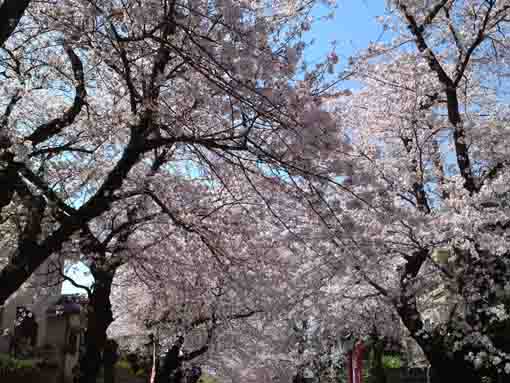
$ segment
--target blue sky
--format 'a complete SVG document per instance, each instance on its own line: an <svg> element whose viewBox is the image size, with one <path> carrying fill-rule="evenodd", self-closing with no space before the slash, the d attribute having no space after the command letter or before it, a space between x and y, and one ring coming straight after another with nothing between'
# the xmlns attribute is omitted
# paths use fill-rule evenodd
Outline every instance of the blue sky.
<svg viewBox="0 0 510 383"><path fill-rule="evenodd" d="M83 285L90 286L94 280L88 271L87 267L81 264L71 266L65 273L77 283ZM76 288L69 282L65 281L63 284L62 293L65 294L86 294L85 290Z"/></svg>
<svg viewBox="0 0 510 383"><path fill-rule="evenodd" d="M377 23L375 18L385 14L385 0L337 0L338 2L334 19L317 23L313 27L307 36L315 38L316 42L313 47L307 53L305 59L310 60L311 56L320 57L328 53L331 49L331 41L337 41L337 53L341 59L345 62L349 56L353 54L358 50L367 46L370 41L376 41L380 36L383 28ZM327 12L325 7L319 7L316 13L321 15Z"/></svg>
<svg viewBox="0 0 510 383"><path fill-rule="evenodd" d="M341 62L346 63L349 56L353 55L356 51L367 46L369 42L375 41L381 36L382 28L376 21L375 17L385 14L385 0L338 0L334 19L316 23L307 35L307 39L315 39L315 44L306 51L305 58L309 63L315 62L326 55L331 51L331 42L336 41L336 52L340 58ZM93 280L84 266L75 266L66 273L79 284L90 285ZM84 293L83 290L74 288L69 282L64 282L62 293L66 294L73 293ZM316 15L324 15L327 11L326 7L321 6L317 8Z"/></svg>

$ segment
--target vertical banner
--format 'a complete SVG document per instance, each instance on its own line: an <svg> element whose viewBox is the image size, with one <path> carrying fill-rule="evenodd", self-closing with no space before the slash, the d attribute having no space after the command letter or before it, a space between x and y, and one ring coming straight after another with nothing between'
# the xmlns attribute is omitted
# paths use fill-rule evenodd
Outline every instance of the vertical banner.
<svg viewBox="0 0 510 383"><path fill-rule="evenodd" d="M365 348L362 342L360 340L355 346L353 354L353 366L354 364L353 377L354 383L362 383L363 371L363 356L365 349Z"/></svg>
<svg viewBox="0 0 510 383"><path fill-rule="evenodd" d="M348 355L348 367L347 365L348 371L348 379L349 383L362 383L363 371L363 356L365 349L364 344L360 341L355 344L355 345L352 351Z"/></svg>

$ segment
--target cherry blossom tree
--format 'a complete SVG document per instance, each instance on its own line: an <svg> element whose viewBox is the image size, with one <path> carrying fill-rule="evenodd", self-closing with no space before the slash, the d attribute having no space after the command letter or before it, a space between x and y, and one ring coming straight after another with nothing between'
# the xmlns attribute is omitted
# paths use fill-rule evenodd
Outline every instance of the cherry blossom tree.
<svg viewBox="0 0 510 383"><path fill-rule="evenodd" d="M312 2L206 2L172 1L56 0L48 3L32 2L8 32L1 53L2 85L0 97L4 105L1 122L0 180L3 187L0 196L3 268L0 272L0 303L6 301L54 252L79 259L88 265L95 282L87 290L89 323L79 382L95 382L107 338L106 332L113 319L110 296L117 269L130 263L130 267L157 270L157 266L207 254L203 264L216 265L215 273L222 272L237 282L239 292L251 284L273 291L278 276L271 269L272 254L276 255L272 228L277 222L281 230L290 231L294 220L301 219L288 196L294 187L281 176L286 173L326 177L329 173L315 153L321 149L324 157L334 147L335 121L321 110L322 76L327 66L319 66L315 72L303 72L298 66L305 44L300 37L309 27ZM254 270L266 273L260 280Z"/></svg>
<svg viewBox="0 0 510 383"><path fill-rule="evenodd" d="M132 339L135 343L147 341L152 335L158 350L155 354L163 356L158 369L157 381L168 381L181 382L187 365L207 362L207 354L214 351L219 333L227 331L231 323L255 316L258 311L237 302L223 284L218 285L216 280L207 287L208 281L201 281L203 275L191 273L183 268L180 273L168 276L164 289L161 282L155 287L153 278L143 281L138 273L125 270L121 279L131 276L128 283L118 282L123 288L118 290L114 301L119 319L109 330L112 335L133 333L144 334L144 336ZM193 285L190 276L197 283ZM133 278L138 282L133 284Z"/></svg>
<svg viewBox="0 0 510 383"><path fill-rule="evenodd" d="M505 92L508 72L508 25L510 6L506 1L421 1L402 0L389 2L389 12L381 19L392 40L372 45L349 63L363 87L350 97L343 96L330 104L337 112L338 124L351 145L332 164L338 175L337 184L311 185L308 195L329 234L331 250L323 252L323 258L342 258L342 269L364 280L364 286L380 296L397 313L410 334L421 348L442 382L457 380L478 382L483 375L494 380L510 373L510 362L506 338L508 323L508 214L507 205L508 153L507 148L508 98ZM440 314L434 321L423 307L436 291L443 291L448 298L433 304Z"/></svg>
<svg viewBox="0 0 510 383"><path fill-rule="evenodd" d="M168 182L169 175L158 172L152 175L152 189L141 190L128 205L120 202L106 214L90 223L88 231L82 233L79 240L66 243L61 252L70 259L78 259L88 266L95 281L90 288L83 286L89 296L87 329L81 374L84 381L89 381L95 377L101 365L100 352L107 339L107 328L114 336L147 333L143 323L153 323L152 327L159 328L161 323L167 330L162 340L170 349L179 331L185 335L185 346L194 340L194 331L206 332L206 340L180 362L192 360L209 350L213 332L217 334L226 322L244 319L254 314L282 309L294 289L293 273L298 274L294 257L295 250L288 248L288 236L293 227L303 222L303 216L289 197L287 184L269 178L265 183L258 181L258 186L278 201L272 210L267 209L268 200L260 197L261 191L243 183L229 185L207 186L203 179L192 178L162 190L157 186L158 182ZM281 223L280 217L292 208L295 219L287 213L287 223ZM79 287L77 283L61 273L64 279ZM120 296L111 290L120 285ZM225 302L219 306L213 303L220 298ZM174 362L169 371L179 370Z"/></svg>
<svg viewBox="0 0 510 383"><path fill-rule="evenodd" d="M167 176L188 167L187 172L200 174L210 182L221 183L227 177L256 185L257 181L286 168L308 175L324 171L312 154L319 148L331 146L330 135L334 134L334 121L322 114L317 122L321 72L306 74L306 80L294 80L299 59L305 46L300 40L303 31L309 28L311 2L265 3L197 3L162 1L131 2L105 1L62 1L30 4L18 27L2 47L2 99L5 103L2 121L2 172L2 231L10 234L5 238L8 263L0 272L1 290L0 301L4 302L52 254L61 250L63 244L80 231L87 231L88 223L109 211L118 201L131 198L150 185L151 174L163 166ZM310 130L324 131L325 135L309 134Z"/></svg>
<svg viewBox="0 0 510 383"><path fill-rule="evenodd" d="M169 367L173 372L182 363L189 363L197 357L203 365L216 371L218 375L236 380L233 375L240 377L259 376L264 370L270 376L289 377L303 361L298 358L292 330L281 324L286 315L303 301L303 295L310 293L311 273L307 272L312 265L303 265L314 249L306 249L306 242L296 230L304 229L311 214L307 215L305 207L298 208L293 198L289 197L289 186L280 178L269 179L267 184L257 183L260 189L255 190L245 183L231 184L224 200L220 200L218 190L207 190L202 180L192 179L188 181L194 187L186 188L192 195L170 192L157 195L150 191L146 191L143 214L155 214L160 210L161 217L142 224L123 242L125 264L119 270L113 286L117 285L111 297L115 320L109 328L110 336L145 335L132 337L133 342L146 342L148 330L144 326L149 323L165 348L179 347L189 349ZM231 195L243 195L242 201L231 200ZM261 191L270 191L266 200L259 195ZM183 345L176 344L180 334L183 338ZM162 218L169 215L174 225ZM153 181L157 185L158 174ZM182 200L174 196L186 196ZM266 208L269 203L273 210Z"/></svg>

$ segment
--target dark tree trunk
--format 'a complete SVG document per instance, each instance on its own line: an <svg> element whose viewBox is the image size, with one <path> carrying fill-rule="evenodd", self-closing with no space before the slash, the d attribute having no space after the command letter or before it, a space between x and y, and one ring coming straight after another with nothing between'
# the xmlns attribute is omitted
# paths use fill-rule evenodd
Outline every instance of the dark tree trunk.
<svg viewBox="0 0 510 383"><path fill-rule="evenodd" d="M303 372L301 368L294 376L292 380L292 383L305 383L304 373Z"/></svg>
<svg viewBox="0 0 510 383"><path fill-rule="evenodd" d="M156 379L157 383L182 383L183 379L182 363L182 359L179 355L184 341L184 337L179 337L176 342L168 351L165 356L160 370Z"/></svg>
<svg viewBox="0 0 510 383"><path fill-rule="evenodd" d="M411 336L418 344L432 367L433 375L432 383L449 383L453 382L474 383L480 383L484 373L474 369L474 364L464 358L470 350L461 350L453 353L449 340L444 336L436 332L432 333L422 332L424 328L422 317L417 307L417 301L415 296L407 296L407 292L410 284L414 281L427 257L428 251L425 249L421 249L410 256L407 260L400 282L402 293L399 299L394 305L403 323L409 331Z"/></svg>
<svg viewBox="0 0 510 383"><path fill-rule="evenodd" d="M25 11L29 4L31 0L5 0L0 7L0 47L2 47L7 39L11 36L18 24Z"/></svg>
<svg viewBox="0 0 510 383"><path fill-rule="evenodd" d="M189 362L202 355L208 351L212 334L212 330L208 330L209 332L207 341L203 346L188 353L181 353L182 347L184 343L184 336L179 336L173 346L167 352L161 364L161 368L158 371L156 378L156 383L192 383L199 380L202 373L201 368L196 366L185 372L183 368L183 362Z"/></svg>
<svg viewBox="0 0 510 383"><path fill-rule="evenodd" d="M104 351L107 339L107 329L113 321L113 317L111 308L110 295L114 272L108 270L106 271L92 266L92 273L95 279L93 290L89 298L89 302L87 312L87 330L85 336L85 350L80 360L80 370L79 383L95 383L103 361L102 355Z"/></svg>
<svg viewBox="0 0 510 383"><path fill-rule="evenodd" d="M475 370L472 362L464 360L464 353L456 353L453 357L449 357L443 350L438 350L432 355L426 355L430 362L432 371L431 378L431 383L448 383L452 382L475 383L481 383L483 374Z"/></svg>
<svg viewBox="0 0 510 383"><path fill-rule="evenodd" d="M104 381L104 383L115 383L115 365L118 359L118 345L114 340L110 339L106 343L103 354Z"/></svg>
<svg viewBox="0 0 510 383"><path fill-rule="evenodd" d="M397 310L404 324L410 332L411 336L418 344L424 353L431 366L433 372L431 383L449 383L453 382L474 383L480 383L485 371L475 370L472 362L465 360L465 356L470 351L464 349L453 353L445 337L438 333L428 333L426 338L420 335L418 335L423 328L423 323L414 301L403 301L401 306Z"/></svg>

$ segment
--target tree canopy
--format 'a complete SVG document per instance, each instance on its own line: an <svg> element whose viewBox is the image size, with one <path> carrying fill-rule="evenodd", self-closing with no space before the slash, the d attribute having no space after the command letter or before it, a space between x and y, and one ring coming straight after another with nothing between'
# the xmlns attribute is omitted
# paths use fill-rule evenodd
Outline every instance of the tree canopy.
<svg viewBox="0 0 510 383"><path fill-rule="evenodd" d="M510 291L508 183L509 55L510 4L504 0L387 0L387 12L379 18L385 37L353 55L340 69L338 52L331 52L313 67L306 65L309 32L317 18L315 1L157 0L53 0L44 2L4 0L0 7L0 303L6 302L49 258L58 256L86 263L94 279L93 286L79 286L87 293L89 324L80 383L94 383L109 331L157 331L166 348L169 370L198 357L228 380L298 379L308 369L333 372L345 338L379 337L399 342L405 334L415 341L443 383L455 380L459 371L466 382L479 382L481 377L496 379L510 373ZM341 79L354 80L356 89L344 90ZM71 279L56 266L60 278Z"/></svg>

